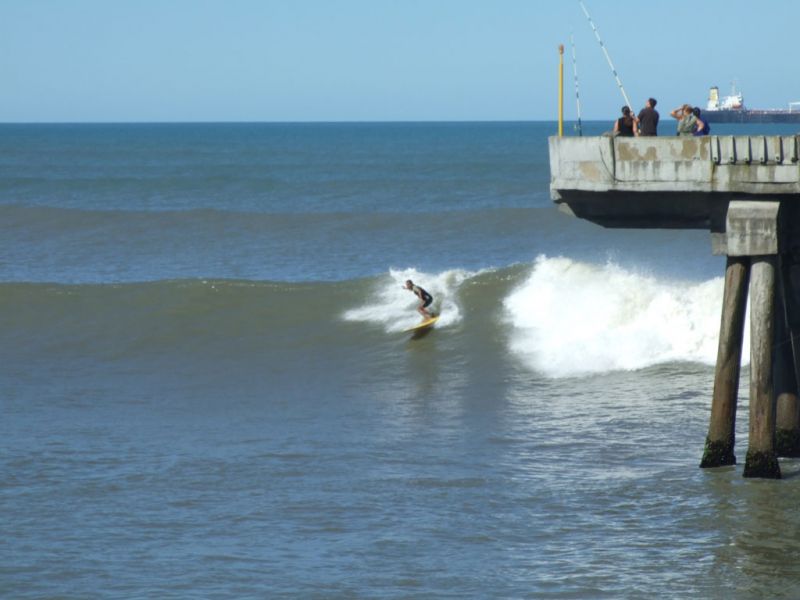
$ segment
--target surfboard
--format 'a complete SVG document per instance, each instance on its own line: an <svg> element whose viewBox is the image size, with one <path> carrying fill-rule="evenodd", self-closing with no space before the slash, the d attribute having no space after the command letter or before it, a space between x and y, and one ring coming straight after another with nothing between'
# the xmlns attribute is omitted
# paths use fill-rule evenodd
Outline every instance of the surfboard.
<svg viewBox="0 0 800 600"><path fill-rule="evenodd" d="M438 320L439 316L438 315L431 318L427 319L408 329L404 330L406 332L411 332L416 333L427 330L433 326Z"/></svg>

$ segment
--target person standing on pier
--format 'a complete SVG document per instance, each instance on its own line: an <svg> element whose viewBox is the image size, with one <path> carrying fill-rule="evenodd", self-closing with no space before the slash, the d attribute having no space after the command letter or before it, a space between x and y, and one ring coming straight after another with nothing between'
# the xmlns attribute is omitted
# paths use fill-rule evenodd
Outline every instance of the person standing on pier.
<svg viewBox="0 0 800 600"><path fill-rule="evenodd" d="M615 122L613 131L615 136L628 137L638 136L638 129L637 131L638 120L632 113L630 107L625 106L621 109L623 117L621 117Z"/></svg>
<svg viewBox="0 0 800 600"><path fill-rule="evenodd" d="M693 133L694 136L702 136L710 134L710 128L707 122L701 118L701 110L697 107L693 108L693 113L696 119L695 131Z"/></svg>
<svg viewBox="0 0 800 600"><path fill-rule="evenodd" d="M681 107L675 109L669 114L678 121L677 128L677 135L682 136L693 136L695 129L697 120L693 112L693 108L690 104L685 104Z"/></svg>
<svg viewBox="0 0 800 600"><path fill-rule="evenodd" d="M657 102L655 98L649 98L646 102L644 107L640 112L638 116L639 124L639 136L657 136L657 130L659 119L659 114L655 109Z"/></svg>

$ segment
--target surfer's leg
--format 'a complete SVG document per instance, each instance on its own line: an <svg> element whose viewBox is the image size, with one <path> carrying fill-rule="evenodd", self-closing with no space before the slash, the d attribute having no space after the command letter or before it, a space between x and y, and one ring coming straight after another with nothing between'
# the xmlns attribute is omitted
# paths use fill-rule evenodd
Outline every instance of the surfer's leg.
<svg viewBox="0 0 800 600"><path fill-rule="evenodd" d="M434 300L430 299L421 306L421 312L428 318L432 318L433 314L429 307L430 307L433 301Z"/></svg>

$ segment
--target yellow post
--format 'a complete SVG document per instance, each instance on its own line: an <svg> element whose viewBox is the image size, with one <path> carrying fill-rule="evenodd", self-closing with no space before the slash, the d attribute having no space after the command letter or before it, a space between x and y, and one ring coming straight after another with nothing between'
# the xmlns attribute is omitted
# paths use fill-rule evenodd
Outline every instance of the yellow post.
<svg viewBox="0 0 800 600"><path fill-rule="evenodd" d="M563 138L563 59L564 47L563 44L559 46L559 77L558 100L558 136Z"/></svg>

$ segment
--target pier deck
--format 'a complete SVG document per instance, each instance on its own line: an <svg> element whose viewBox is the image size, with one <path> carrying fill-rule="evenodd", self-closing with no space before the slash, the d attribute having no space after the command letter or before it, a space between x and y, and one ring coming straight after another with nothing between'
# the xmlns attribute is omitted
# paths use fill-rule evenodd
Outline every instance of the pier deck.
<svg viewBox="0 0 800 600"><path fill-rule="evenodd" d="M777 197L800 201L800 161L798 136L717 136L695 137L650 137L628 138L602 136L598 137L550 137L549 144L551 175L551 197L567 212L606 227L643 228L688 228L718 231L723 227L728 204L732 199L773 200Z"/></svg>

